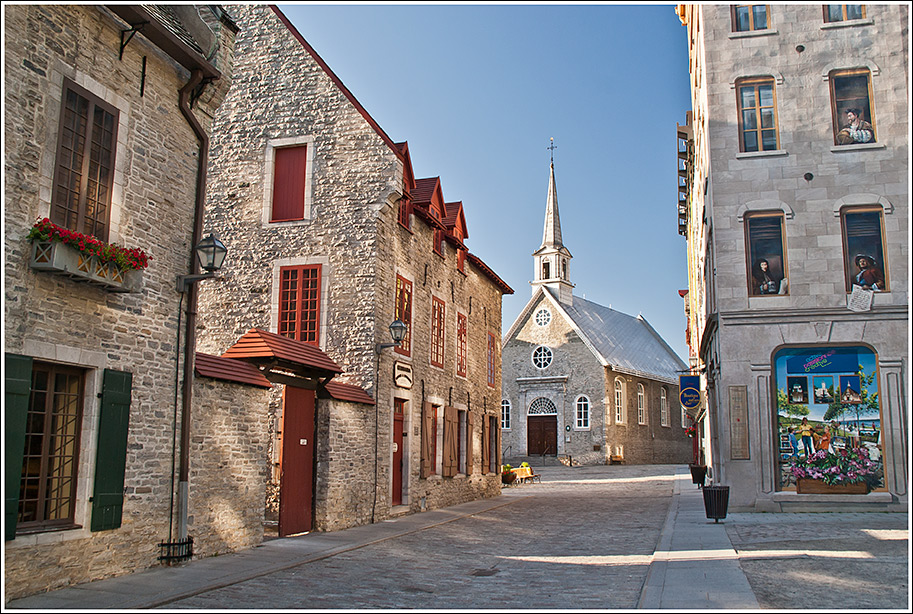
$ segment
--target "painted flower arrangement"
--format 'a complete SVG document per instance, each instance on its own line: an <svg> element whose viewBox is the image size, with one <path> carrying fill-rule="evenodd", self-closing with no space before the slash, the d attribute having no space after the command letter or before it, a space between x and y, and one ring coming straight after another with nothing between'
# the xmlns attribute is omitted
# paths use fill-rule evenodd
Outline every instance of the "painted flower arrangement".
<svg viewBox="0 0 913 614"><path fill-rule="evenodd" d="M878 463L870 459L868 449L864 447L859 448L841 449L834 453L829 453L824 450L820 450L811 455L805 461L793 460L790 467L791 474L797 479L804 478L815 479L831 485L838 485L877 480Z"/></svg>
<svg viewBox="0 0 913 614"><path fill-rule="evenodd" d="M144 270L151 259L143 250L134 248L124 248L112 243L106 243L96 238L58 226L46 217L36 223L31 229L27 237L30 241L49 242L60 242L78 251L84 255L97 258L101 263L112 263L122 270Z"/></svg>

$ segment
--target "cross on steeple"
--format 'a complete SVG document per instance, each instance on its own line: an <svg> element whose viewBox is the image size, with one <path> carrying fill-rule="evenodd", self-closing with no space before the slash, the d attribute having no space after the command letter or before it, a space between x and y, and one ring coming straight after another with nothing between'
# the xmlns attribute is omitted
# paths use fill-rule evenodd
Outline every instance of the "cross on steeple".
<svg viewBox="0 0 913 614"><path fill-rule="evenodd" d="M550 151L550 160L553 165L554 160L553 157L554 148L555 150L557 147L554 143L554 138L550 136L550 145L547 149L551 150Z"/></svg>

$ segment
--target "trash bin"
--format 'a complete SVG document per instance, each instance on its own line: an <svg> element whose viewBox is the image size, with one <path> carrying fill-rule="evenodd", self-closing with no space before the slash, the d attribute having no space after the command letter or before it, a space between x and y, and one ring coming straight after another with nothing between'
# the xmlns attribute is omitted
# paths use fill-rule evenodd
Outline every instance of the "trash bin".
<svg viewBox="0 0 913 614"><path fill-rule="evenodd" d="M714 519L716 524L721 519L725 518L727 513L729 494L729 486L715 485L710 485L703 488L703 494L706 517Z"/></svg>
<svg viewBox="0 0 913 614"><path fill-rule="evenodd" d="M704 465L698 465L690 464L689 466L692 478L692 482L700 488L704 488L705 478L706 480L707 467Z"/></svg>

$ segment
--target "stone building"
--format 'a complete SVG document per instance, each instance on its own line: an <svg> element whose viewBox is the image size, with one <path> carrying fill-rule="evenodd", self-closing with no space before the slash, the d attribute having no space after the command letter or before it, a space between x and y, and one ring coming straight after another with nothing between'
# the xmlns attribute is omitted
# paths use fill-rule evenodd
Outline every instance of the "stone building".
<svg viewBox="0 0 913 614"><path fill-rule="evenodd" d="M250 489L238 481L261 484L268 468L261 455L267 444L266 420L240 413L240 404L266 400L270 384L250 365L216 357L203 357L192 389L194 345L179 329L192 309L192 293L180 292L176 278L195 273L193 247L201 238L206 143L212 116L228 90L236 25L219 7L4 5L5 82L4 238L5 446L5 599L157 565L161 556L202 556L248 546L262 539L262 516L250 518ZM195 519L199 537L194 552L185 541L179 554L171 545L180 541L188 517ZM173 468L179 456L193 479L190 503L175 490L187 491L187 477ZM110 244L129 247L112 264ZM193 391L204 413L190 413ZM190 428L195 431L192 441L177 443Z"/></svg>
<svg viewBox="0 0 913 614"><path fill-rule="evenodd" d="M500 381L501 296L512 289L466 247L467 227L461 202L445 203L439 178L414 179L408 145L393 142L283 14L275 6L234 6L239 24L233 86L215 119L206 222L228 245L233 260L216 281L201 288L200 348L214 355L247 359L275 384L270 401L252 409L269 417L271 474L266 517L278 517L279 535L311 530L331 531L499 493L497 412ZM408 325L402 345L392 348L389 327L397 319Z"/></svg>
<svg viewBox="0 0 913 614"><path fill-rule="evenodd" d="M678 402L678 375L686 366L642 316L632 317L574 295L570 272L571 253L562 241L554 168L551 164L542 246L533 253L534 275L531 298L504 337L501 414L502 454L506 459L537 455L559 456L574 464L637 463L687 463L691 456L691 443L684 429L688 424Z"/></svg>
<svg viewBox="0 0 913 614"><path fill-rule="evenodd" d="M704 405L699 414L704 452L716 481L730 486L731 509L773 511L801 509L906 509L909 465L908 431L909 357L909 7L905 5L705 5L679 5L677 12L687 30L693 107L679 131L679 226L688 243L689 289L687 293L691 357L701 374ZM802 441L795 452L788 435L805 417L813 429L806 442L831 454L861 450L876 466L859 495L811 495L790 468L793 461L805 463L809 452Z"/></svg>

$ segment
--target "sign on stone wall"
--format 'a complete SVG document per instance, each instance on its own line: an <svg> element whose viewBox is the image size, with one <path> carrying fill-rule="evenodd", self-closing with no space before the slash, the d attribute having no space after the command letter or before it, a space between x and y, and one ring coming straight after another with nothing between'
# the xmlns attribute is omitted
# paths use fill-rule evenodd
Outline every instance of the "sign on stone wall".
<svg viewBox="0 0 913 614"><path fill-rule="evenodd" d="M413 382L413 373L411 364L396 361L394 365L394 382L397 387L411 389Z"/></svg>
<svg viewBox="0 0 913 614"><path fill-rule="evenodd" d="M747 386L729 386L730 433L730 457L734 460L746 460L750 458L747 391Z"/></svg>

